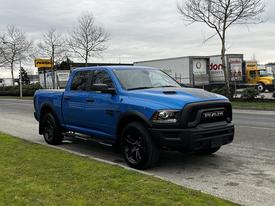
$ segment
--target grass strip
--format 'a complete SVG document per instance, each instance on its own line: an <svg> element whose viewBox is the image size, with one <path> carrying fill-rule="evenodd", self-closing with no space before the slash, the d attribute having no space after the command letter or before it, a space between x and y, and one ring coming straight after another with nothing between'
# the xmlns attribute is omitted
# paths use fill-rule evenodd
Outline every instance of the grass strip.
<svg viewBox="0 0 275 206"><path fill-rule="evenodd" d="M275 111L275 101L273 102L261 102L257 101L257 102L252 101L248 102L244 101L232 101L233 110L234 109L242 109L259 110L266 110Z"/></svg>
<svg viewBox="0 0 275 206"><path fill-rule="evenodd" d="M84 205L120 205L118 206L129 205L133 206L156 205L203 206L220 205L222 206L235 204L201 192L189 189L149 176L126 170L120 167L99 162L86 157L82 157L56 149L32 143L4 134L0 133L0 169L1 173L0 178L0 205Z"/></svg>

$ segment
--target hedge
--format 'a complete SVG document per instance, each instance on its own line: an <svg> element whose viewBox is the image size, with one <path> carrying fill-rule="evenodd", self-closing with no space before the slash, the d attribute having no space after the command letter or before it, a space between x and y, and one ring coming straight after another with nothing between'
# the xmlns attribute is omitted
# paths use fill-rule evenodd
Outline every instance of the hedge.
<svg viewBox="0 0 275 206"><path fill-rule="evenodd" d="M20 91L19 86L6 86L4 87L0 87L0 96L18 96L20 95ZM38 83L34 83L36 84L24 85L23 86L23 96L33 96L36 90L41 89L42 89L41 85Z"/></svg>

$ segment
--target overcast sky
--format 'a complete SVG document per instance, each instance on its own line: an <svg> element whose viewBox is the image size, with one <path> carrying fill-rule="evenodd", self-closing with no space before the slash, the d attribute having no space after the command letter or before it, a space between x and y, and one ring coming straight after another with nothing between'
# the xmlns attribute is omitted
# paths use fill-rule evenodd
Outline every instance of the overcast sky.
<svg viewBox="0 0 275 206"><path fill-rule="evenodd" d="M203 44L204 39L213 34L213 31L201 24L194 24L190 26L186 26L179 15L176 8L177 0L152 0L148 1L134 0L28 0L0 0L0 30L4 30L6 25L10 24L15 25L25 31L30 39L36 40L40 38L42 33L46 31L51 27L55 27L60 32L69 32L80 14L86 11L92 11L96 19L96 22L105 28L111 35L111 39L108 43L109 49L102 54L102 58L90 60L93 62L131 62L159 58L163 58L194 55L210 55L219 54L220 50L220 42L217 37ZM254 54L260 63L275 62L275 2L271 0L266 0L267 7L264 16L266 22L260 25L240 26L234 26L229 30L228 37L227 53L241 53L245 55L245 59L251 59Z"/></svg>

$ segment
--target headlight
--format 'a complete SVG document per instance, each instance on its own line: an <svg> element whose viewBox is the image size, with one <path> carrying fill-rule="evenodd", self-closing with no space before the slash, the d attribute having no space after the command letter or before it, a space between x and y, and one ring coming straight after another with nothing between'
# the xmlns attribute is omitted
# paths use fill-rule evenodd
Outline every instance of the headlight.
<svg viewBox="0 0 275 206"><path fill-rule="evenodd" d="M179 118L180 111L176 110L161 110L157 112L153 115L152 121L153 123L168 124L174 124L178 122L178 118Z"/></svg>

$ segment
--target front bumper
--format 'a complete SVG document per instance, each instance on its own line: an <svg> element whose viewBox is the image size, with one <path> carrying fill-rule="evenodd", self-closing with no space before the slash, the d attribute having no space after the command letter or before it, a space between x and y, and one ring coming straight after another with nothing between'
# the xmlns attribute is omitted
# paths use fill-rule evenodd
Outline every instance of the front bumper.
<svg viewBox="0 0 275 206"><path fill-rule="evenodd" d="M34 112L34 116L37 121L39 121L38 118L37 114L38 113Z"/></svg>
<svg viewBox="0 0 275 206"><path fill-rule="evenodd" d="M218 122L220 123L202 124L199 125L194 128L182 129L155 128L150 128L150 132L155 141L159 146L163 148L167 148L176 150L190 152L198 150L219 147L223 145L228 144L232 142L234 137L234 126L232 123Z"/></svg>

